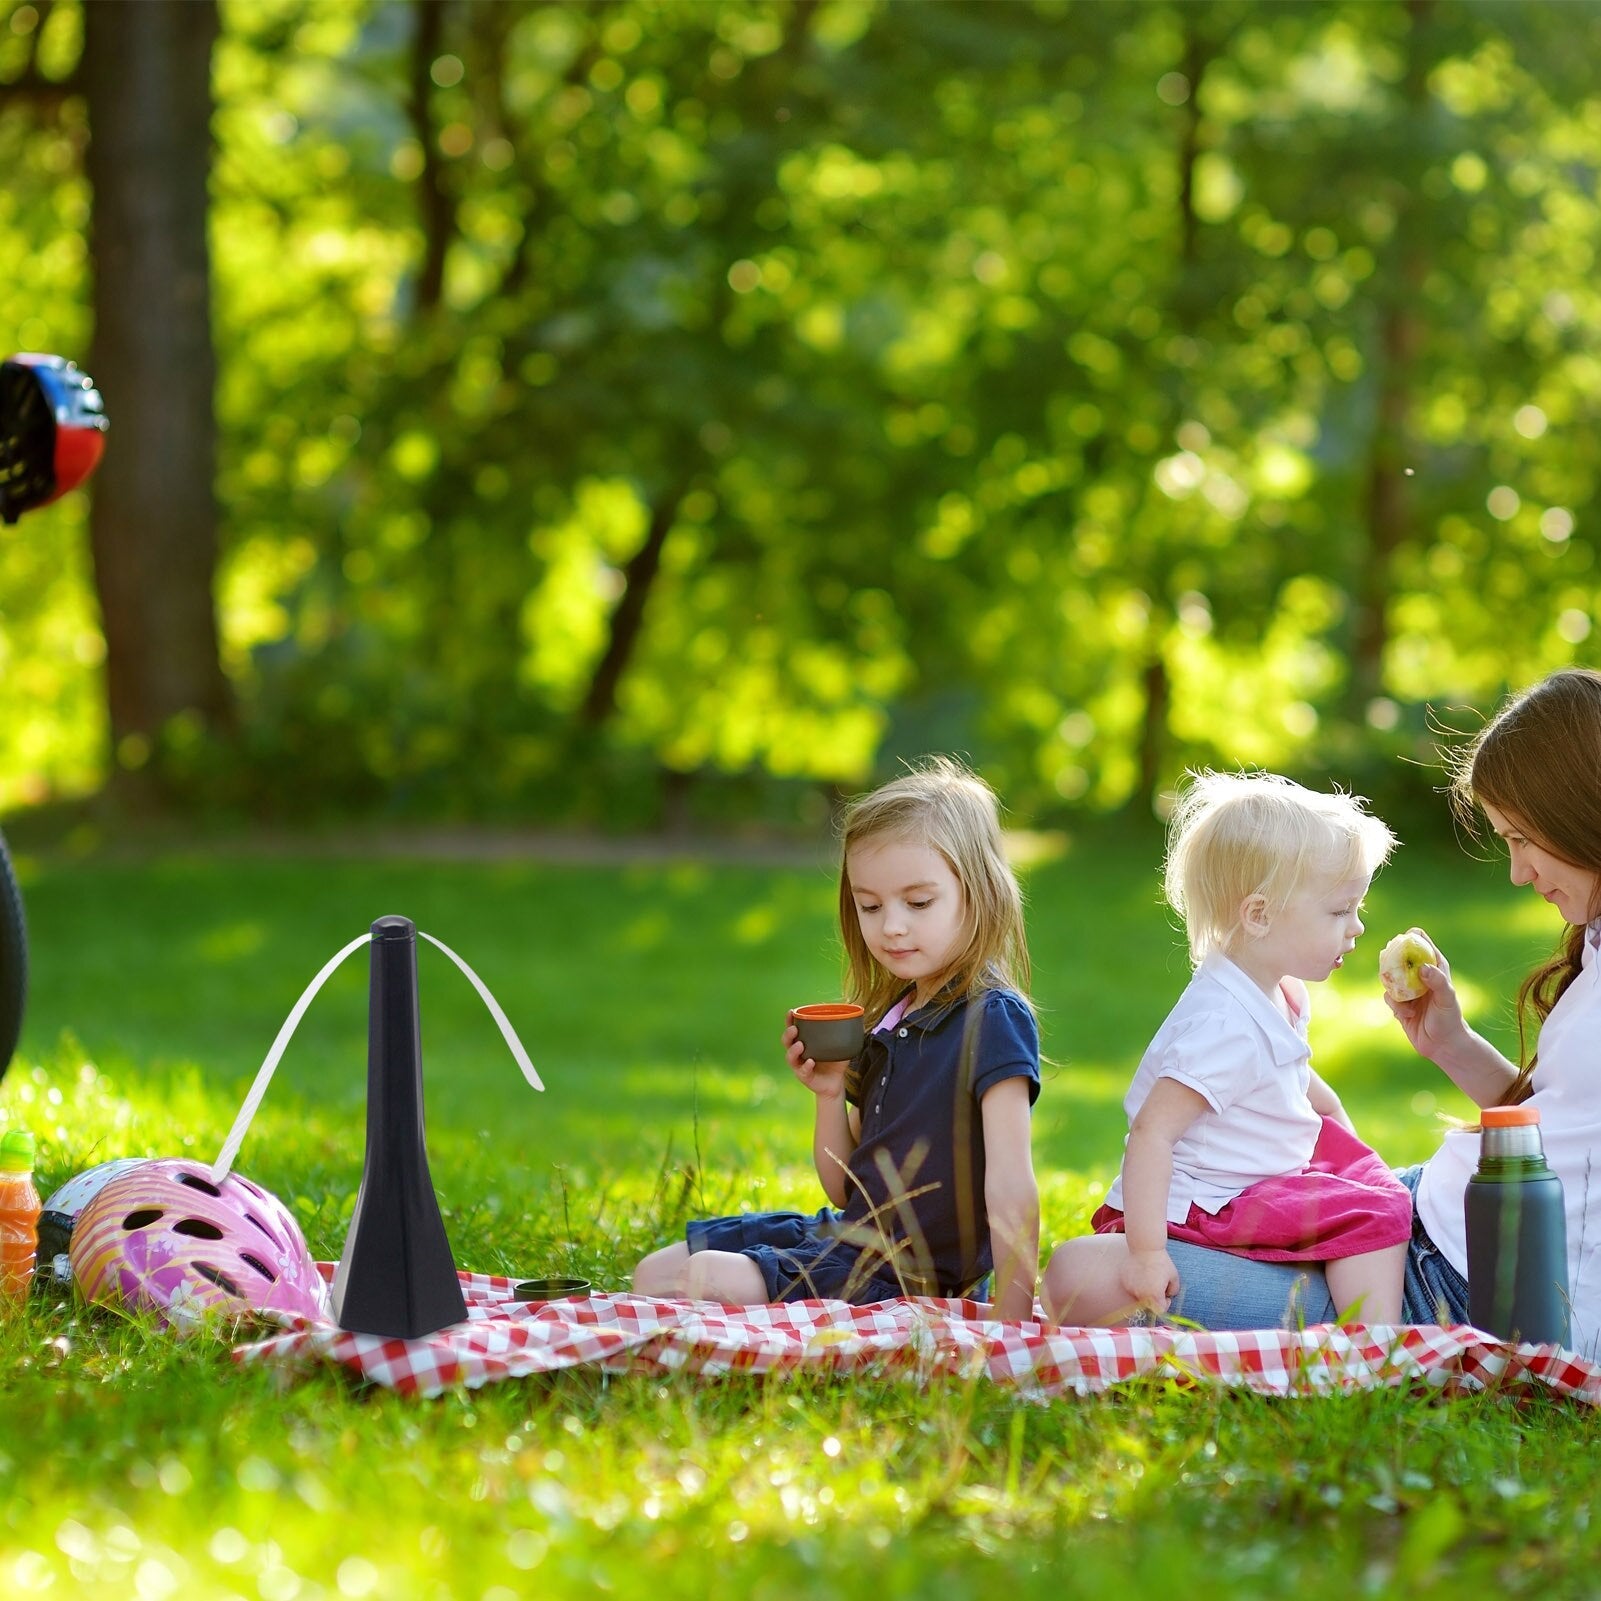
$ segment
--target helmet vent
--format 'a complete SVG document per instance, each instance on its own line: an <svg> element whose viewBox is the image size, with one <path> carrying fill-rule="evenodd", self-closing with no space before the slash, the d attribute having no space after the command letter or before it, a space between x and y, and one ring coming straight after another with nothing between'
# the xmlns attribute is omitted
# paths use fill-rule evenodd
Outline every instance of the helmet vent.
<svg viewBox="0 0 1601 1601"><path fill-rule="evenodd" d="M222 1230L213 1224L201 1219L185 1218L173 1225L174 1232L196 1238L214 1241L220 1240L224 1237Z"/></svg>
<svg viewBox="0 0 1601 1601"><path fill-rule="evenodd" d="M272 1230L253 1213L248 1211L242 1215L271 1241L276 1245L277 1241Z"/></svg>
<svg viewBox="0 0 1601 1601"><path fill-rule="evenodd" d="M269 1266L256 1257L247 1252L240 1251L240 1259L256 1271L270 1283L276 1282L276 1275Z"/></svg>
<svg viewBox="0 0 1601 1601"><path fill-rule="evenodd" d="M145 1208L130 1212L123 1218L122 1228L129 1232L147 1227L164 1216L162 1208Z"/></svg>
<svg viewBox="0 0 1601 1601"><path fill-rule="evenodd" d="M214 1185L207 1180L198 1175L187 1172L181 1172L176 1175L177 1182L215 1198L220 1197L221 1191Z"/></svg>
<svg viewBox="0 0 1601 1601"><path fill-rule="evenodd" d="M243 1299L239 1287L229 1275L203 1262L193 1263L196 1272L234 1297Z"/></svg>

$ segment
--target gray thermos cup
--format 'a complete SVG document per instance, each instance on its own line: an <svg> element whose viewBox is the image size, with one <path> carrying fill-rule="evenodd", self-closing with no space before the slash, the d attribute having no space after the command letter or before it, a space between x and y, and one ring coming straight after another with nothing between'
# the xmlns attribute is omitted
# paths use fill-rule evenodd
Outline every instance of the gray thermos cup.
<svg viewBox="0 0 1601 1601"><path fill-rule="evenodd" d="M1473 1325L1493 1335L1526 1343L1567 1345L1570 1338L1564 1193L1560 1178L1546 1164L1536 1108L1527 1105L1484 1109L1478 1167L1466 1186L1465 1205L1470 1317Z"/></svg>

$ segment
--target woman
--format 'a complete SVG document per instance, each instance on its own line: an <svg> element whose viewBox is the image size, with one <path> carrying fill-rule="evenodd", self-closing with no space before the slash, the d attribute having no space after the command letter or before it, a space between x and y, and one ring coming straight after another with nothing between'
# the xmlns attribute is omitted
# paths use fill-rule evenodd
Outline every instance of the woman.
<svg viewBox="0 0 1601 1601"><path fill-rule="evenodd" d="M1460 819L1475 834L1485 822L1508 846L1512 883L1529 887L1557 909L1568 925L1557 953L1526 978L1518 994L1521 1070L1465 1022L1446 960L1422 968L1423 997L1390 1005L1411 1044L1481 1107L1528 1102L1539 1109L1547 1161L1564 1182L1573 1349L1592 1355L1601 1347L1601 928L1601 672L1561 670L1509 701L1469 746L1453 778L1452 801ZM1408 1322L1468 1322L1463 1192L1478 1159L1478 1132L1454 1129L1428 1161L1398 1174L1414 1195L1413 1235L1407 1255L1404 1316ZM1174 1242L1171 1252L1183 1283L1168 1312L1215 1329L1329 1321L1335 1312L1320 1274L1252 1261Z"/></svg>

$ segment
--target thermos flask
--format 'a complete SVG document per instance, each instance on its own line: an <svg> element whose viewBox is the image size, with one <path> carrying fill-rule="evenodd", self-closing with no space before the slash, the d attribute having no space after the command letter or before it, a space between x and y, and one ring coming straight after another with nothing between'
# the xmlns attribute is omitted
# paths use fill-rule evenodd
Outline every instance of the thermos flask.
<svg viewBox="0 0 1601 1601"><path fill-rule="evenodd" d="M1560 1178L1546 1164L1536 1108L1525 1105L1485 1109L1482 1114L1479 1165L1465 1188L1465 1209L1470 1318L1474 1326L1500 1337L1528 1343L1567 1345L1570 1337L1564 1194Z"/></svg>

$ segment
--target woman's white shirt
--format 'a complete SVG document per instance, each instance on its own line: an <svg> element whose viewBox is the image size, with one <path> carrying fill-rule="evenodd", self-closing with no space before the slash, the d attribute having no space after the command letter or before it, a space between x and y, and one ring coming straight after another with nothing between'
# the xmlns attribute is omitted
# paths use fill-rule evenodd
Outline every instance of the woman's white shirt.
<svg viewBox="0 0 1601 1601"><path fill-rule="evenodd" d="M1588 1355L1601 1351L1601 962L1597 958L1601 921L1589 928L1580 972L1544 1020L1538 1038L1538 1058L1526 1104L1538 1109L1546 1161L1561 1179L1564 1190L1573 1348ZM1418 1215L1430 1237L1459 1273L1467 1275L1464 1190L1477 1165L1480 1139L1478 1130L1451 1130L1424 1167L1415 1198Z"/></svg>
<svg viewBox="0 0 1601 1601"><path fill-rule="evenodd" d="M1302 985L1294 996L1298 1019L1292 1024L1244 971L1227 958L1214 952L1205 959L1143 1055L1123 1105L1131 1124L1158 1079L1171 1078L1203 1096L1208 1107L1176 1142L1166 1220L1182 1224L1192 1203L1212 1215L1260 1179L1301 1171L1311 1159L1323 1122L1309 1102L1310 1050L1307 1038L1309 1004ZM1107 1195L1107 1205L1122 1210L1121 1172Z"/></svg>

